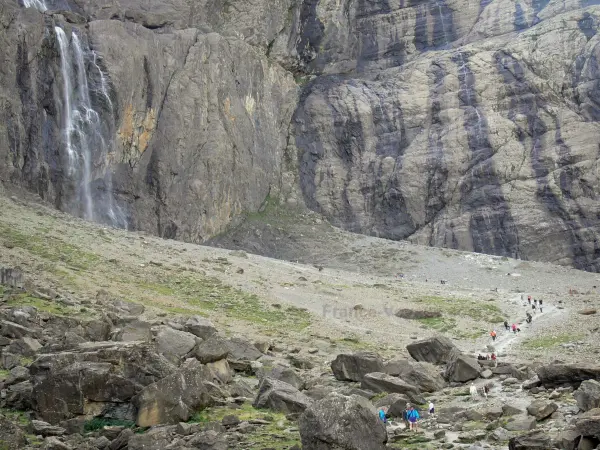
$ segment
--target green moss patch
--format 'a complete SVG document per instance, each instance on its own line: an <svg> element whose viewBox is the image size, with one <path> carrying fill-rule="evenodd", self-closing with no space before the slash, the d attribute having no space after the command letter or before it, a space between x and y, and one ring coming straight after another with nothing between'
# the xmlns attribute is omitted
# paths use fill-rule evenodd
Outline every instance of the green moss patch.
<svg viewBox="0 0 600 450"><path fill-rule="evenodd" d="M239 443L240 448L257 449L255 450L267 448L278 450L286 450L295 445L300 443L299 431L292 431L295 424L287 420L284 414L274 412L267 410L255 409L250 404L246 403L237 408L227 407L215 407L206 409L193 415L189 422L199 423L220 422L225 416L232 415L236 416L242 421L249 421L255 419L263 420L269 423L265 425L257 425L255 429L243 435L243 442Z"/></svg>

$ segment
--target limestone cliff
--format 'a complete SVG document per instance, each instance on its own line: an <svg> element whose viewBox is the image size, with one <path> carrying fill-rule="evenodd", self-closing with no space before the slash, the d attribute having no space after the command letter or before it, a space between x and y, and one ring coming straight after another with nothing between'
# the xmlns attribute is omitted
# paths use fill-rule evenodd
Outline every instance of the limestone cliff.
<svg viewBox="0 0 600 450"><path fill-rule="evenodd" d="M584 0L231 0L225 1L89 0L0 0L0 179L24 186L73 214L197 243L223 231L247 212L256 211L270 192L324 214L334 224L353 231L433 245L570 264L589 270L600 271L600 187L598 178L600 99L598 57L600 2Z"/></svg>

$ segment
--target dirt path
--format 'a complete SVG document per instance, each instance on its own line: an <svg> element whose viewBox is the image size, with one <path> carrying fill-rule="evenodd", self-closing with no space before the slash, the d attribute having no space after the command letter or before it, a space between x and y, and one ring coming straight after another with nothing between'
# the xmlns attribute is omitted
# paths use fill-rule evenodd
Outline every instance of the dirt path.
<svg viewBox="0 0 600 450"><path fill-rule="evenodd" d="M530 338L532 335L531 331L539 330L542 324L547 325L552 322L565 313L565 310L561 310L552 305L545 305L541 314L538 307L538 312L533 315L533 319L531 324L528 324L524 321L520 324L521 332L515 333L503 329L497 330L498 336L493 345L498 355L505 354L516 343L524 339ZM520 294L512 299L513 302L521 302L521 296ZM512 327L512 322L508 324Z"/></svg>

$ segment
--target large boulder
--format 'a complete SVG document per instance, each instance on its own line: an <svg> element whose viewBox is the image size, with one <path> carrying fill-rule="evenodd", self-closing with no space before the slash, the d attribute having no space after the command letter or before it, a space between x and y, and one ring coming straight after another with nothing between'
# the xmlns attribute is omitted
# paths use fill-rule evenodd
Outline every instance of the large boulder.
<svg viewBox="0 0 600 450"><path fill-rule="evenodd" d="M552 442L547 432L536 431L529 433L514 437L509 440L509 450L547 450L552 448Z"/></svg>
<svg viewBox="0 0 600 450"><path fill-rule="evenodd" d="M581 383L579 388L572 394L576 400L578 405L581 410L586 411L596 408L600 408L600 382L593 380L586 380Z"/></svg>
<svg viewBox="0 0 600 450"><path fill-rule="evenodd" d="M584 436L590 436L595 438L600 439L600 408L595 408L584 413L575 420L575 428L577 432Z"/></svg>
<svg viewBox="0 0 600 450"><path fill-rule="evenodd" d="M415 386L408 383L400 378L391 376L380 372L366 374L361 383L361 388L377 393L385 392L392 393L404 394L414 402L419 403L424 403L424 399L420 393L419 389Z"/></svg>
<svg viewBox="0 0 600 450"><path fill-rule="evenodd" d="M6 391L5 406L17 410L28 410L32 408L32 401L33 387L31 381L22 381L22 382L9 385Z"/></svg>
<svg viewBox="0 0 600 450"><path fill-rule="evenodd" d="M183 367L172 374L144 388L133 400L138 409L136 422L139 427L146 427L161 424L175 424L189 420L192 414L209 406L214 403L214 394L217 390L213 388L216 379L214 373L206 366L195 360L189 360Z"/></svg>
<svg viewBox="0 0 600 450"><path fill-rule="evenodd" d="M230 351L224 339L217 335L213 335L198 345L195 350L195 357L202 363L208 363L220 360L227 357Z"/></svg>
<svg viewBox="0 0 600 450"><path fill-rule="evenodd" d="M386 449L387 434L385 425L378 419L376 410L368 400L362 397L354 395L348 397L337 393L333 393L325 398L312 404L301 416L298 423L303 449L308 450L382 450Z"/></svg>
<svg viewBox="0 0 600 450"><path fill-rule="evenodd" d="M176 330L168 326L160 326L155 331L155 340L158 352L171 360L178 362L181 358L185 356L193 349L196 344L196 337L192 334L187 332Z"/></svg>
<svg viewBox="0 0 600 450"><path fill-rule="evenodd" d="M4 416L0 414L0 448L4 450L20 450L26 447L27 441L25 434L19 427Z"/></svg>
<svg viewBox="0 0 600 450"><path fill-rule="evenodd" d="M264 367L259 370L258 376L262 379L267 377L273 379L279 380L287 383L300 390L304 388L305 383L303 379L298 375L294 369L281 365L277 365L270 367Z"/></svg>
<svg viewBox="0 0 600 450"><path fill-rule="evenodd" d="M173 373L177 369L162 356L157 354L148 346L135 343L107 342L83 344L75 351L40 355L30 367L33 385L32 398L32 406L42 419L53 424L66 419L96 411L95 403L103 404L109 402L128 402L147 385L155 382Z"/></svg>
<svg viewBox="0 0 600 450"><path fill-rule="evenodd" d="M413 385L423 392L434 392L442 389L445 385L445 381L441 375L438 367L430 363L422 362L408 362L408 363L398 368L399 369L397 376L401 378L408 383ZM388 367L388 374L389 372L389 365Z"/></svg>
<svg viewBox="0 0 600 450"><path fill-rule="evenodd" d="M543 400L535 400L527 407L527 411L530 415L534 416L539 421L545 419L550 416L558 409L558 405L555 403Z"/></svg>
<svg viewBox="0 0 600 450"><path fill-rule="evenodd" d="M249 341L239 337L235 337L230 339L227 339L223 342L229 351L227 358L231 361L254 361L260 358L263 354Z"/></svg>
<svg viewBox="0 0 600 450"><path fill-rule="evenodd" d="M379 354L372 352L358 352L350 354L350 353L339 354L331 364L331 368L335 378L341 381L361 381L366 374L376 372L382 372L384 365L383 361Z"/></svg>
<svg viewBox="0 0 600 450"><path fill-rule="evenodd" d="M504 428L509 431L528 431L534 429L536 426L536 418L525 415L517 415L519 416L514 416L510 418L508 422L504 426Z"/></svg>
<svg viewBox="0 0 600 450"><path fill-rule="evenodd" d="M464 355L455 355L455 357L450 361L448 363L445 370L444 377L450 382L461 382L463 383L478 378L481 369L476 359L472 357Z"/></svg>
<svg viewBox="0 0 600 450"><path fill-rule="evenodd" d="M266 408L285 413L297 413L302 412L312 403L312 399L307 396L291 385L282 381L272 379L267 377L261 380L259 386L257 395L253 403L253 407L258 408Z"/></svg>
<svg viewBox="0 0 600 450"><path fill-rule="evenodd" d="M193 334L203 339L206 339L215 334L217 330L211 321L207 319L200 316L194 316L187 318L184 324L184 329L188 332Z"/></svg>
<svg viewBox="0 0 600 450"><path fill-rule="evenodd" d="M542 366L536 371L541 384L547 388L552 388L567 384L577 388L584 381L590 379L600 379L600 365L577 363L579 364L550 364Z"/></svg>
<svg viewBox="0 0 600 450"><path fill-rule="evenodd" d="M411 357L420 362L427 362L438 365L446 363L452 360L459 352L458 348L454 345L450 339L443 336L439 335L427 339L418 341L410 344L406 347Z"/></svg>

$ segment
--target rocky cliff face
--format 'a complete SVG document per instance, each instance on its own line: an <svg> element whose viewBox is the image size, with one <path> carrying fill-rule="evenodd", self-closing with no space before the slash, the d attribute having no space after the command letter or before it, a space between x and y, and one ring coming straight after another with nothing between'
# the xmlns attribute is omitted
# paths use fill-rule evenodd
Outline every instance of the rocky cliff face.
<svg viewBox="0 0 600 450"><path fill-rule="evenodd" d="M298 159L297 173L306 205L325 214L336 224L353 231L428 244L524 258L549 260L591 270L600 270L598 239L598 69L598 7L572 2L470 2L458 1L396 2L348 2L344 24L323 12L323 36L343 32L357 39L346 47L344 38L328 40L324 37L310 67L324 74L305 86L293 119L293 132Z"/></svg>
<svg viewBox="0 0 600 450"><path fill-rule="evenodd" d="M0 64L0 178L22 185L77 215L198 243L222 231L245 212L256 211L270 191L322 213L335 224L354 231L439 246L562 263L589 270L600 271L598 151L598 44L599 2L581 0L481 0L347 0L211 1L71 0L25 1L4 0L1 5ZM61 47L60 30L64 31L68 52ZM65 70L65 54L71 58L72 71ZM83 55L78 66L76 39Z"/></svg>

